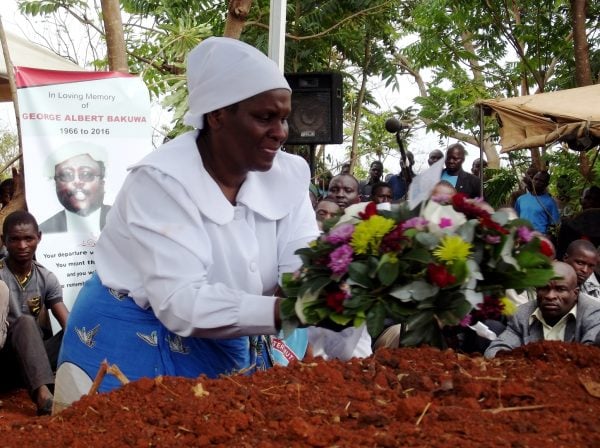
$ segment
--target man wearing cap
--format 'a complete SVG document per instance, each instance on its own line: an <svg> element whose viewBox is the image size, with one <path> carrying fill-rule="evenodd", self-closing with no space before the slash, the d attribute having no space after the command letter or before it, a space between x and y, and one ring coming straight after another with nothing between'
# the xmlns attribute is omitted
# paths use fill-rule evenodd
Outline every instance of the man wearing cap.
<svg viewBox="0 0 600 448"><path fill-rule="evenodd" d="M48 162L50 172L55 182L56 195L64 209L40 224L40 229L43 233L80 232L99 234L106 222L106 216L111 207L103 204L105 189L105 165L106 155L102 148L87 142L73 142L64 146L50 156Z"/></svg>

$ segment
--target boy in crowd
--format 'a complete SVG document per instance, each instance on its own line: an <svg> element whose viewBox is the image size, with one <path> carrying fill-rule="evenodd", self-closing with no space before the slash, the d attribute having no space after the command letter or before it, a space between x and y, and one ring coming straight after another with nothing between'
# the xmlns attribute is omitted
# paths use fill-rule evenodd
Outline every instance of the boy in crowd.
<svg viewBox="0 0 600 448"><path fill-rule="evenodd" d="M1 378L0 385L20 386L23 382L37 406L37 415L48 415L52 412L54 378L53 369L55 368L63 331L52 337L52 329L42 323L49 309L63 329L66 323L69 312L63 302L61 285L54 274L34 260L35 251L41 238L41 233L34 217L26 211L16 211L7 216L3 224L2 240L9 255L0 262L0 296L3 289L8 298L8 328L6 341L0 352ZM7 312L0 309L0 317Z"/></svg>

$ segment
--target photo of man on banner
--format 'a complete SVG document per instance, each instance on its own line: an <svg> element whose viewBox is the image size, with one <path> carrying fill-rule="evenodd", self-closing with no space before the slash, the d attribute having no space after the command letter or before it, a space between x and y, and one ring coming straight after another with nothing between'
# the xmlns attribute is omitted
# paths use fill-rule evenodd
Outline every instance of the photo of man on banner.
<svg viewBox="0 0 600 448"><path fill-rule="evenodd" d="M40 230L44 233L79 232L91 232L97 235L104 226L110 206L103 203L105 192L105 184L107 153L103 147L89 142L77 141L67 143L49 155L46 161L46 166L48 177L54 180L57 200L64 209L40 224Z"/></svg>

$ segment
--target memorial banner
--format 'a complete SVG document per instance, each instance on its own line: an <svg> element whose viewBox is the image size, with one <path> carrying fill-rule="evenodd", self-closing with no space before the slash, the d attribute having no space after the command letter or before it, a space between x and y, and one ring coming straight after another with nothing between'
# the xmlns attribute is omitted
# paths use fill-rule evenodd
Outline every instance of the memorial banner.
<svg viewBox="0 0 600 448"><path fill-rule="evenodd" d="M115 197L126 176L126 168L152 150L152 130L150 122L150 103L148 90L140 78L116 72L77 72L55 71L15 67L22 134L26 196L29 212L35 216L42 232L42 238L36 254L37 261L55 273L61 282L66 306L70 309L81 286L94 271L94 248Z"/></svg>

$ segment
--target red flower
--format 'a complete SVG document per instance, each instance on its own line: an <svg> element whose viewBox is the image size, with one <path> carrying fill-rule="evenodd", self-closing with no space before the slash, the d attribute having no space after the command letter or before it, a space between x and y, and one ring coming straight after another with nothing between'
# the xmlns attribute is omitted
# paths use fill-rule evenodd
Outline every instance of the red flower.
<svg viewBox="0 0 600 448"><path fill-rule="evenodd" d="M489 212L479 207L473 202L467 200L467 196L463 193L457 193L452 196L452 202L453 206L456 211L464 213L468 218L484 218L490 216Z"/></svg>
<svg viewBox="0 0 600 448"><path fill-rule="evenodd" d="M389 232L383 237L379 249L381 253L394 252L399 252L402 250L404 243L408 241L408 238L404 236L403 231L402 224L398 224Z"/></svg>
<svg viewBox="0 0 600 448"><path fill-rule="evenodd" d="M329 308L338 313L343 312L344 308L343 303L347 296L343 291L337 290L339 291L331 292L327 293L326 300L326 304Z"/></svg>
<svg viewBox="0 0 600 448"><path fill-rule="evenodd" d="M549 241L545 239L541 239L540 244L540 249L541 253L552 259L555 257L555 251L553 246Z"/></svg>
<svg viewBox="0 0 600 448"><path fill-rule="evenodd" d="M482 303L477 304L477 308L472 311L473 323L477 321L483 321L489 319L499 320L501 318L504 306L498 297L493 296L485 295Z"/></svg>
<svg viewBox="0 0 600 448"><path fill-rule="evenodd" d="M446 268L445 266L437 264L429 263L427 269L427 274L429 282L434 284L441 288L451 285L456 281L456 277L451 274Z"/></svg>
<svg viewBox="0 0 600 448"><path fill-rule="evenodd" d="M375 202L369 202L363 212L359 212L358 215L361 219L366 220L370 218L372 216L377 214L377 208Z"/></svg>
<svg viewBox="0 0 600 448"><path fill-rule="evenodd" d="M502 234L507 234L510 232L509 231L491 219L491 218L488 213L488 215L487 216L483 216L480 218L480 222L482 226L482 227L497 231L498 232Z"/></svg>

